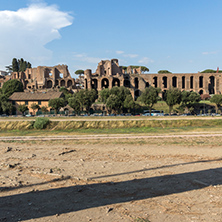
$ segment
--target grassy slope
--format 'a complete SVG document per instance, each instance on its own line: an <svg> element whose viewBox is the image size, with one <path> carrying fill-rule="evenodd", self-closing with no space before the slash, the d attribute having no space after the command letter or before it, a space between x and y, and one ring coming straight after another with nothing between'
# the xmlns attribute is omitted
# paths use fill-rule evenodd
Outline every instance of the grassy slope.
<svg viewBox="0 0 222 222"><path fill-rule="evenodd" d="M0 136L8 136L41 135L62 135L91 134L125 134L123 133L136 134L140 133L145 134L156 134L160 133L169 134L174 134L184 132L213 132L222 133L222 119L215 118L213 119L192 119L188 118L182 119L174 119L160 120L157 118L152 119L148 116L147 120L141 119L137 119L131 120L127 119L123 120L113 120L93 121L93 119L90 121L83 120L81 121L51 121L47 128L43 130L36 130L31 127L33 123L30 121L0 121Z"/></svg>

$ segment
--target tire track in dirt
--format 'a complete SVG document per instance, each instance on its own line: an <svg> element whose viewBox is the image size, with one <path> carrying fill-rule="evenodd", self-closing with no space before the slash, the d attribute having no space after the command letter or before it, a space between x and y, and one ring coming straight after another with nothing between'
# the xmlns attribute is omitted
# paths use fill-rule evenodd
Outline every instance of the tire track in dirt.
<svg viewBox="0 0 222 222"><path fill-rule="evenodd" d="M127 134L115 135L117 134L111 135L86 135L66 136L40 136L14 136L0 137L0 141L15 140L40 140L44 141L53 140L95 140L100 139L98 140L107 139L139 139L160 138L179 138L184 137L182 138L202 137L221 137L222 135L222 134L210 133L204 132L206 133L196 134L187 134L167 135L135 135Z"/></svg>

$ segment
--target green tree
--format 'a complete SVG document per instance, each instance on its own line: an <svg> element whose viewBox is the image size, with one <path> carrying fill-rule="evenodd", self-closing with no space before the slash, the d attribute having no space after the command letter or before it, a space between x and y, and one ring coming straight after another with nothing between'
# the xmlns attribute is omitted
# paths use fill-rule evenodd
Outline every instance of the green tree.
<svg viewBox="0 0 222 222"><path fill-rule="evenodd" d="M111 94L107 100L106 105L107 108L114 111L115 114L120 112L120 107L122 106L122 102L120 101L118 96L114 94Z"/></svg>
<svg viewBox="0 0 222 222"><path fill-rule="evenodd" d="M104 103L105 104L110 95L110 90L107 88L104 89L99 92L99 101Z"/></svg>
<svg viewBox="0 0 222 222"><path fill-rule="evenodd" d="M218 113L218 109L221 107L222 101L222 94L216 94L211 97L210 102L217 104L216 105L216 113Z"/></svg>
<svg viewBox="0 0 222 222"><path fill-rule="evenodd" d="M201 73L216 73L216 70L211 69L208 69L201 71Z"/></svg>
<svg viewBox="0 0 222 222"><path fill-rule="evenodd" d="M151 116L151 111L153 107L153 105L157 103L160 99L159 95L158 97L158 92L159 94L161 90L159 88L155 88L151 86L149 87L144 90L139 98L139 101L143 102L146 106L148 106L150 113Z"/></svg>
<svg viewBox="0 0 222 222"><path fill-rule="evenodd" d="M132 112L132 110L135 114L135 109L138 108L138 103L137 105L133 99L132 95L130 94L128 95L127 95L124 101L124 105L123 103L125 109L127 109L127 112Z"/></svg>
<svg viewBox="0 0 222 222"><path fill-rule="evenodd" d="M65 102L63 98L53 98L55 99L50 99L48 103L49 107L50 106L53 110L54 108L56 115L57 113L60 108L65 106Z"/></svg>
<svg viewBox="0 0 222 222"><path fill-rule="evenodd" d="M169 107L169 113L171 116L171 112L174 105L179 104L180 104L181 100L181 91L179 89L175 88L171 88L168 90L166 90L166 103Z"/></svg>
<svg viewBox="0 0 222 222"><path fill-rule="evenodd" d="M27 69L25 68L30 68L32 67L30 62L25 61L23 58L22 58L18 60L15 58L13 58L12 63L13 64L8 67L12 66L10 67L12 67L12 71L15 72L23 72Z"/></svg>
<svg viewBox="0 0 222 222"><path fill-rule="evenodd" d="M147 67L143 66L141 66L141 69L143 73L145 72L149 72L149 69Z"/></svg>
<svg viewBox="0 0 222 222"><path fill-rule="evenodd" d="M83 70L79 69L81 70L76 70L75 73L76 75L80 75L80 77L83 73L84 75L84 70Z"/></svg>
<svg viewBox="0 0 222 222"><path fill-rule="evenodd" d="M10 115L8 114L12 114L13 108L14 108L12 104L10 102L4 101L1 103L2 110L5 114Z"/></svg>
<svg viewBox="0 0 222 222"><path fill-rule="evenodd" d="M75 93L73 96L68 99L68 103L71 108L74 108L72 109L76 112L75 113L79 115L81 110L81 105L79 99L76 95Z"/></svg>
<svg viewBox="0 0 222 222"><path fill-rule="evenodd" d="M7 72L9 73L13 72L13 70L12 65L7 65L9 66L5 66Z"/></svg>
<svg viewBox="0 0 222 222"><path fill-rule="evenodd" d="M13 80L9 80L4 83L2 87L2 94L4 94L7 98L13 94L15 92L22 92L24 91L23 86L23 84L19 81L16 79L11 79Z"/></svg>
<svg viewBox="0 0 222 222"><path fill-rule="evenodd" d="M197 93L192 91L193 92L186 91L182 91L181 94L181 101L182 105L188 108L192 106L193 104L197 103L201 100L201 96Z"/></svg>
<svg viewBox="0 0 222 222"><path fill-rule="evenodd" d="M79 101L81 106L81 110L85 109L85 110L89 115L89 111L91 106L95 101L97 98L97 94L96 90L92 89L92 90L85 89L81 89L77 94L78 95L76 95Z"/></svg>
<svg viewBox="0 0 222 222"><path fill-rule="evenodd" d="M27 68L32 68L32 66L30 62L27 63Z"/></svg>
<svg viewBox="0 0 222 222"><path fill-rule="evenodd" d="M170 71L166 70L159 70L158 73L159 74L172 73Z"/></svg>
<svg viewBox="0 0 222 222"><path fill-rule="evenodd" d="M68 101L69 105L74 109L76 113L80 113L78 112L85 110L89 115L89 111L91 106L95 101L97 98L97 94L96 90L92 89L92 90L85 89L81 89L81 90L75 93L74 94L74 95L69 98Z"/></svg>
<svg viewBox="0 0 222 222"><path fill-rule="evenodd" d="M24 115L25 115L25 113L28 109L28 108L24 103L23 105L19 105L18 108L19 111Z"/></svg>
<svg viewBox="0 0 222 222"><path fill-rule="evenodd" d="M31 107L36 115L36 111L34 110L38 110L40 107L38 104L34 103L33 104L32 102Z"/></svg>
<svg viewBox="0 0 222 222"><path fill-rule="evenodd" d="M25 71L27 66L27 62L23 60L25 59L21 58L22 59L18 60L19 66L19 72L24 72Z"/></svg>
<svg viewBox="0 0 222 222"><path fill-rule="evenodd" d="M12 71L14 72L18 72L19 70L19 66L18 62L16 58L13 58L12 63Z"/></svg>
<svg viewBox="0 0 222 222"><path fill-rule="evenodd" d="M65 97L65 101L68 102L68 100L72 95L72 93L66 88L65 87L61 87L59 90L61 93L62 91Z"/></svg>
<svg viewBox="0 0 222 222"><path fill-rule="evenodd" d="M113 109L116 113L120 113L123 112L124 106L124 102L127 96L127 95L131 95L130 90L127 88L123 86L119 87L114 87L110 90L110 94L109 98L112 95L118 96L117 97L119 101L115 104L118 106L114 109ZM111 104L110 102L112 101L113 104L114 98L113 96L112 100L109 101L110 106ZM109 99L108 97L106 104L107 105Z"/></svg>
<svg viewBox="0 0 222 222"><path fill-rule="evenodd" d="M42 112L44 113L48 112L48 107L44 106L42 106L41 109Z"/></svg>

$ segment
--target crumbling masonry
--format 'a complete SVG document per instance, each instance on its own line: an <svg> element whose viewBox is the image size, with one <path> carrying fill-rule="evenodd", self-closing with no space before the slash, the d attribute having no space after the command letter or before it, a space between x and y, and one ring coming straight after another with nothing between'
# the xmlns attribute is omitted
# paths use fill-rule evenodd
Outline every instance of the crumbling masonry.
<svg viewBox="0 0 222 222"><path fill-rule="evenodd" d="M110 89L115 86L124 86L129 88L134 99L141 95L141 92L147 87L152 86L156 88L159 87L162 92L162 96L171 87L175 87L181 90L194 91L200 94L220 94L222 91L222 79L221 77L222 73L179 73L152 74L142 74L141 68L133 69L129 66L126 71L119 65L117 59L113 59L110 61L108 60L102 61L99 63L95 73L94 73L89 69L85 70L84 75L84 85L85 89L94 89L99 91L105 88L109 88Z"/></svg>
<svg viewBox="0 0 222 222"><path fill-rule="evenodd" d="M69 88L73 89L76 86L74 77L72 78L68 70L68 66L64 65L58 65L53 67L39 66L36 68L27 68L25 72L13 72L10 77L10 79L16 79L20 80L23 84L24 85L24 89L34 90L43 89L47 89L63 87Z"/></svg>

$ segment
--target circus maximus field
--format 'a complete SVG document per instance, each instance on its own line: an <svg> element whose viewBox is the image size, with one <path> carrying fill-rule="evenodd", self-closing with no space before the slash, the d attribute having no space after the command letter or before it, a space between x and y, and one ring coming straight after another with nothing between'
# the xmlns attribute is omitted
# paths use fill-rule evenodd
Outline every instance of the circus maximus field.
<svg viewBox="0 0 222 222"><path fill-rule="evenodd" d="M14 131L17 136L9 139L10 133L2 134L0 145L1 161L0 169L1 173L0 196L0 221L7 221L130 221L221 221L222 215L221 156L222 132L220 124L215 127L194 127L178 130L174 128L165 127L155 132L147 132L108 134L95 133L79 132L74 133L66 131L63 135L48 130L27 134L31 137L18 137L19 133ZM201 119L199 121L221 121L218 117ZM196 121L195 117L189 121Z"/></svg>

